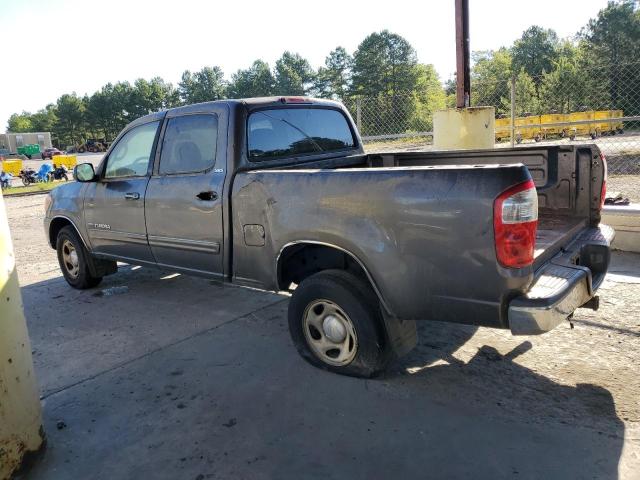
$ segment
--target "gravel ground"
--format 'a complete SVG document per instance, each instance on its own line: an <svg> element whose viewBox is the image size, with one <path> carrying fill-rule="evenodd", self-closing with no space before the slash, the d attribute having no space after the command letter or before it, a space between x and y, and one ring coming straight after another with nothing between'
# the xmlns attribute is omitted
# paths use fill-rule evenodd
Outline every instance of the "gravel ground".
<svg viewBox="0 0 640 480"><path fill-rule="evenodd" d="M580 427L623 443L618 470L620 478L638 479L640 470L640 341L640 255L615 252L609 274L600 290L601 306L600 311L578 310L573 320L574 329L568 323L543 336L514 337L505 331L432 322L420 324L420 339L418 347L379 379L365 383L365 387L380 396L416 398L422 393L445 405L453 399L460 399L470 406L492 405L502 416L519 421L524 417L531 422L551 428L567 425ZM6 199L20 280L23 287L60 277L54 251L47 246L42 226L44 195ZM47 369L50 363L39 357L36 368ZM274 326L271 334L286 335L281 326ZM277 307L283 316L286 302Z"/></svg>
<svg viewBox="0 0 640 480"><path fill-rule="evenodd" d="M609 194L616 192L620 193L624 197L628 197L632 203L640 203L640 175L609 175L607 183L607 190Z"/></svg>

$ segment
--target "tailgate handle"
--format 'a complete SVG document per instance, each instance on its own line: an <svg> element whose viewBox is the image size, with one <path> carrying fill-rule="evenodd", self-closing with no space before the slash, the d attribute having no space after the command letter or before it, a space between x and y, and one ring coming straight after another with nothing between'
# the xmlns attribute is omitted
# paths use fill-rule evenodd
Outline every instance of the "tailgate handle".
<svg viewBox="0 0 640 480"><path fill-rule="evenodd" d="M218 196L217 192L211 191L204 191L196 195L197 198L204 201L212 201L217 200Z"/></svg>
<svg viewBox="0 0 640 480"><path fill-rule="evenodd" d="M125 193L125 199L131 199L136 200L140 198L140 194L136 192L127 192L129 193Z"/></svg>

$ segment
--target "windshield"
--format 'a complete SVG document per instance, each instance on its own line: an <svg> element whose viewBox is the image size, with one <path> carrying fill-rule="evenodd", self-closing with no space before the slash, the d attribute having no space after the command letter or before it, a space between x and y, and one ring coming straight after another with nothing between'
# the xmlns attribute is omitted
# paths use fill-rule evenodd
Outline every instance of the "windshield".
<svg viewBox="0 0 640 480"><path fill-rule="evenodd" d="M254 112L250 115L248 123L248 134L249 156L252 161L260 161L274 158L337 151L353 148L356 144L346 117L339 110L316 108L280 108Z"/></svg>

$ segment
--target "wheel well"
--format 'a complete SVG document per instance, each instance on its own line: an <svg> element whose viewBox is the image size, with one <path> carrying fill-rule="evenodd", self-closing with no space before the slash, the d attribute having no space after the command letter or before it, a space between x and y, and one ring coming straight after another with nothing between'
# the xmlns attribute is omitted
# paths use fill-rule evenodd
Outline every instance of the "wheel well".
<svg viewBox="0 0 640 480"><path fill-rule="evenodd" d="M49 227L49 242L50 246L54 249L56 248L57 236L61 229L67 226L72 224L67 218L57 217L52 220Z"/></svg>
<svg viewBox="0 0 640 480"><path fill-rule="evenodd" d="M332 269L338 269L347 271L369 283L370 279L364 269L355 257L348 253L335 247L313 244L295 244L283 249L278 262L278 286L280 290L292 290L292 284L298 285L306 278L323 270Z"/></svg>

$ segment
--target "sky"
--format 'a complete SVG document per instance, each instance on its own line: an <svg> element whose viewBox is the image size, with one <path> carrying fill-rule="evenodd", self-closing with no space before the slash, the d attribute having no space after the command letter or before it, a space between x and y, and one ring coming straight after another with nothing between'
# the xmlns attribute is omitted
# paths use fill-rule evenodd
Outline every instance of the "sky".
<svg viewBox="0 0 640 480"><path fill-rule="evenodd" d="M300 0L237 0L224 2L203 0L0 0L0 131L5 130L9 115L24 110L34 112L66 93L91 94L106 83L158 76L177 85L183 70L198 70L205 66L220 65L228 79L237 69L248 67L258 57L273 65L284 50L291 50L308 59L314 68L322 65L327 54L337 46L344 46L351 54L370 32L387 29L406 38L416 50L420 62L434 64L443 81L455 71L455 41L454 0L410 0L377 1L322 0L314 2ZM470 34L472 51L493 49L510 45L528 27L535 24L555 30L561 38L571 37L606 5L606 0L470 0Z"/></svg>

